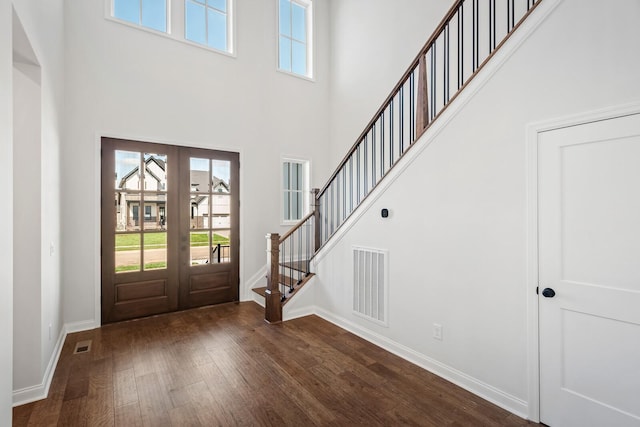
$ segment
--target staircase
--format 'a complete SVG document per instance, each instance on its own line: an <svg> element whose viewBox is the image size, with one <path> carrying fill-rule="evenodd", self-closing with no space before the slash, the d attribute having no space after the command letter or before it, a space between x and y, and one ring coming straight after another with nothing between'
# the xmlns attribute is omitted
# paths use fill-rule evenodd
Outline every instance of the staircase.
<svg viewBox="0 0 640 427"><path fill-rule="evenodd" d="M267 285L253 290L265 298L265 320L271 323L282 322L282 307L314 276L310 269L312 258L332 237L391 170L450 105L521 24L535 9L542 0L456 0L436 29L331 176L323 188L313 190L313 211L283 236L273 233L267 235Z"/></svg>

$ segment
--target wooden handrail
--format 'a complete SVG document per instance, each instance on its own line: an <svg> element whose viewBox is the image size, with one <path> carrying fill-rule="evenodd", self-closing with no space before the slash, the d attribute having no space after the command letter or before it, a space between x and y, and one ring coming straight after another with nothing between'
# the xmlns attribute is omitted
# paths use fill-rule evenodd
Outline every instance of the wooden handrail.
<svg viewBox="0 0 640 427"><path fill-rule="evenodd" d="M449 21L452 19L460 6L466 0L457 0L452 6L436 28L428 40L389 94L368 124L365 127L364 131L360 134L351 148L327 181L324 187L323 186L316 197L321 197L340 171L357 149L360 143L387 107L396 94L405 83L415 69L419 64L420 58L424 56L432 44L440 35Z"/></svg>
<svg viewBox="0 0 640 427"><path fill-rule="evenodd" d="M315 211L310 213L303 218L298 222L288 231L279 239L279 243L282 243L289 237L297 230L303 226L306 221L310 218L315 215Z"/></svg>

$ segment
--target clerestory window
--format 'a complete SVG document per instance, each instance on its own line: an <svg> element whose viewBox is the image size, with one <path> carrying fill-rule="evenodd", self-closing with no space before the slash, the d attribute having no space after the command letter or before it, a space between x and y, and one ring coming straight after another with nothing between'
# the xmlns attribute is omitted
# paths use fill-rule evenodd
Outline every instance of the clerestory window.
<svg viewBox="0 0 640 427"><path fill-rule="evenodd" d="M118 19L158 31L167 32L167 0L113 0L112 5L112 16Z"/></svg>
<svg viewBox="0 0 640 427"><path fill-rule="evenodd" d="M215 49L227 52L231 51L229 42L230 38L230 2L227 0L185 0L185 38L190 41L205 45Z"/></svg>
<svg viewBox="0 0 640 427"><path fill-rule="evenodd" d="M106 0L106 17L142 29L151 30L155 33L179 41L193 44L227 54L234 55L233 17L234 0Z"/></svg>
<svg viewBox="0 0 640 427"><path fill-rule="evenodd" d="M312 0L279 0L279 70L310 78L312 78Z"/></svg>

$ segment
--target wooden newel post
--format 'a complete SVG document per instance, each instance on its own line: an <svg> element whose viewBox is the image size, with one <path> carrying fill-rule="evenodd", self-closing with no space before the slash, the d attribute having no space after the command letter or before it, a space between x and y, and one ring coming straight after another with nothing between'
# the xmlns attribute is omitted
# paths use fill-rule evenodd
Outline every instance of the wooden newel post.
<svg viewBox="0 0 640 427"><path fill-rule="evenodd" d="M319 190L318 188L312 188L312 207L314 214L314 252L317 252L319 250L321 242L320 223L320 203L318 198Z"/></svg>
<svg viewBox="0 0 640 427"><path fill-rule="evenodd" d="M429 117L428 94L426 56L423 54L420 58L419 62L418 77L418 83L416 105L416 124L415 135L416 140L424 133L425 129L429 123Z"/></svg>
<svg viewBox="0 0 640 427"><path fill-rule="evenodd" d="M282 321L282 310L281 295L279 283L279 244L280 236L277 232L266 235L267 243L267 288L265 292L265 320L269 323L277 323Z"/></svg>

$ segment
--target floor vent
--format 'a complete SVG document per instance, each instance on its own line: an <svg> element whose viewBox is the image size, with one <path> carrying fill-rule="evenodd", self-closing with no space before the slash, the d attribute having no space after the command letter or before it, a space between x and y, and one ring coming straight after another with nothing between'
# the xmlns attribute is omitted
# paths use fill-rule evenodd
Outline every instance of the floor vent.
<svg viewBox="0 0 640 427"><path fill-rule="evenodd" d="M86 353L90 352L91 348L92 341L90 340L86 340L84 341L80 341L76 343L75 348L73 354L79 354Z"/></svg>
<svg viewBox="0 0 640 427"><path fill-rule="evenodd" d="M388 311L387 296L387 253L381 250L358 247L353 247L353 309L354 313L377 323L387 326L387 315Z"/></svg>

